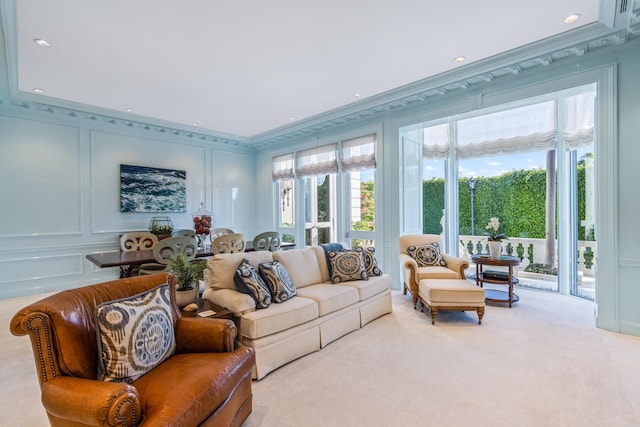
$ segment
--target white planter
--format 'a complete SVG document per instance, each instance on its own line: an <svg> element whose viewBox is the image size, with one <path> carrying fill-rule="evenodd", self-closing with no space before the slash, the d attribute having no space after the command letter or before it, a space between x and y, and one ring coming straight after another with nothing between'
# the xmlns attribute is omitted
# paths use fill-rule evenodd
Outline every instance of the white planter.
<svg viewBox="0 0 640 427"><path fill-rule="evenodd" d="M489 241L489 248L490 256L492 259L496 259L500 257L502 246L502 242L498 241Z"/></svg>
<svg viewBox="0 0 640 427"><path fill-rule="evenodd" d="M194 283L191 289L186 290L182 290L176 289L176 302L179 307L183 307L195 301L198 295L199 288Z"/></svg>

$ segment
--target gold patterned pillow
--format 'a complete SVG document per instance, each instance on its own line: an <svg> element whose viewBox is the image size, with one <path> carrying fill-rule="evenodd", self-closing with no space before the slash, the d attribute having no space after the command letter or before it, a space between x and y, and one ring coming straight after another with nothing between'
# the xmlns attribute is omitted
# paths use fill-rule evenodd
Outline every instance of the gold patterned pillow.
<svg viewBox="0 0 640 427"><path fill-rule="evenodd" d="M446 267L446 263L442 257L439 244L435 242L432 243L418 246L410 246L407 248L407 252L417 263L419 267L434 266L442 266Z"/></svg>
<svg viewBox="0 0 640 427"><path fill-rule="evenodd" d="M110 382L125 382L130 383L151 370L173 355L175 348L175 339L168 284L163 284L149 291L120 300L103 303L96 307L96 325L100 358L98 365L98 379Z"/></svg>
<svg viewBox="0 0 640 427"><path fill-rule="evenodd" d="M362 247L358 247L351 250L346 250L338 252L329 250L328 255L331 267L331 282L335 284L346 281L357 280L368 280L368 276L364 266L363 251Z"/></svg>

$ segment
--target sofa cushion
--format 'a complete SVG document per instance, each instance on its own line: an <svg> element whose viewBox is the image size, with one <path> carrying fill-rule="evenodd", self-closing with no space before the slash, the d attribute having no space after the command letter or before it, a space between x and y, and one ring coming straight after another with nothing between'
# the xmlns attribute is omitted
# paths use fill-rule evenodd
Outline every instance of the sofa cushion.
<svg viewBox="0 0 640 427"><path fill-rule="evenodd" d="M369 277L382 275L382 272L378 265L377 261L375 257L375 247L370 246L368 247L363 247L363 258L366 271Z"/></svg>
<svg viewBox="0 0 640 427"><path fill-rule="evenodd" d="M318 312L320 317L358 302L359 298L358 290L350 286L326 284L317 284L298 289L298 296L310 299L316 302L318 306Z"/></svg>
<svg viewBox="0 0 640 427"><path fill-rule="evenodd" d="M433 243L415 246L410 246L407 248L407 252L417 263L419 267L434 266L441 266L446 267L446 263L443 259L441 255L440 245L436 242Z"/></svg>
<svg viewBox="0 0 640 427"><path fill-rule="evenodd" d="M99 352L98 375L99 380L131 383L160 364L173 355L176 347L171 308L169 285L163 284L149 291L120 300L100 304L96 308L96 326Z"/></svg>
<svg viewBox="0 0 640 427"><path fill-rule="evenodd" d="M287 270L292 281L297 289L313 284L322 283L322 275L320 270L318 257L315 248L306 248L304 249L273 252L273 259L281 262Z"/></svg>
<svg viewBox="0 0 640 427"><path fill-rule="evenodd" d="M358 290L359 295L359 299L361 302L390 288L391 284L390 276L387 274L382 274L384 275L371 277L366 281L359 280L357 281L349 281L341 283L341 285L353 287Z"/></svg>
<svg viewBox="0 0 640 427"><path fill-rule="evenodd" d="M258 269L246 259L243 259L237 269L234 276L234 280L237 290L242 293L250 295L256 301L256 308L260 309L267 308L271 303L271 294L269 288L259 273Z"/></svg>
<svg viewBox="0 0 640 427"><path fill-rule="evenodd" d="M331 279L331 283L338 283L351 280L369 280L364 266L363 253L363 248L359 247L352 250L347 250L338 252L334 251L329 251L328 254L330 263Z"/></svg>
<svg viewBox="0 0 640 427"><path fill-rule="evenodd" d="M269 263L261 263L259 266L259 271L264 280L267 285L272 296L272 302L277 303L281 303L296 295L296 289L285 267L278 261L274 261Z"/></svg>
<svg viewBox="0 0 640 427"><path fill-rule="evenodd" d="M236 289L234 282L234 277L236 270L243 259L247 259L256 269L260 263L273 261L272 252L268 251L253 251L255 252L240 253L217 254L210 258L207 263L209 269L205 270L205 283L207 288L216 289Z"/></svg>
<svg viewBox="0 0 640 427"><path fill-rule="evenodd" d="M280 304L272 304L267 310L258 310L243 314L240 323L240 334L246 338L255 339L279 332L301 324L305 323L318 317L318 304L313 300L301 297L299 295Z"/></svg>

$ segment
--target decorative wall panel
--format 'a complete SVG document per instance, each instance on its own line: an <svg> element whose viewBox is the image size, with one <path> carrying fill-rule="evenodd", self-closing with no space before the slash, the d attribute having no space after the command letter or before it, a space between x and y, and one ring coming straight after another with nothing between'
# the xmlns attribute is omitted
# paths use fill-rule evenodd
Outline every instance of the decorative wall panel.
<svg viewBox="0 0 640 427"><path fill-rule="evenodd" d="M80 132L77 128L5 117L0 117L0 198L0 210L2 217L0 224L0 237L39 236L82 233L81 196L81 155Z"/></svg>
<svg viewBox="0 0 640 427"><path fill-rule="evenodd" d="M206 150L201 147L192 146L99 131L92 131L90 135L91 144L91 191L92 233L103 233L133 230L146 230L154 213L120 212L120 165L123 164L186 171L186 195L187 207L184 213L162 214L170 217L175 226L190 226L191 220L190 213L198 209L200 202L205 200L205 172Z"/></svg>

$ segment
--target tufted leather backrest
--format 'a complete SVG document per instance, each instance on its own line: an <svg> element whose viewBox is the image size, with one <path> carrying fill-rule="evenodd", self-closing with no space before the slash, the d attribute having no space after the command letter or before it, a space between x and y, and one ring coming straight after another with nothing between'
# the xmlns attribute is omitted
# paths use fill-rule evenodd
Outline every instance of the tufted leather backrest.
<svg viewBox="0 0 640 427"><path fill-rule="evenodd" d="M11 322L11 330L14 335L30 335L40 381L41 385L51 377L62 375L95 379L97 375L98 352L94 314L96 306L102 303L126 298L154 288L164 283L175 284L175 276L164 273L160 274L122 279L60 292L25 307L14 316ZM170 286L174 324L181 315L175 301L175 286Z"/></svg>

